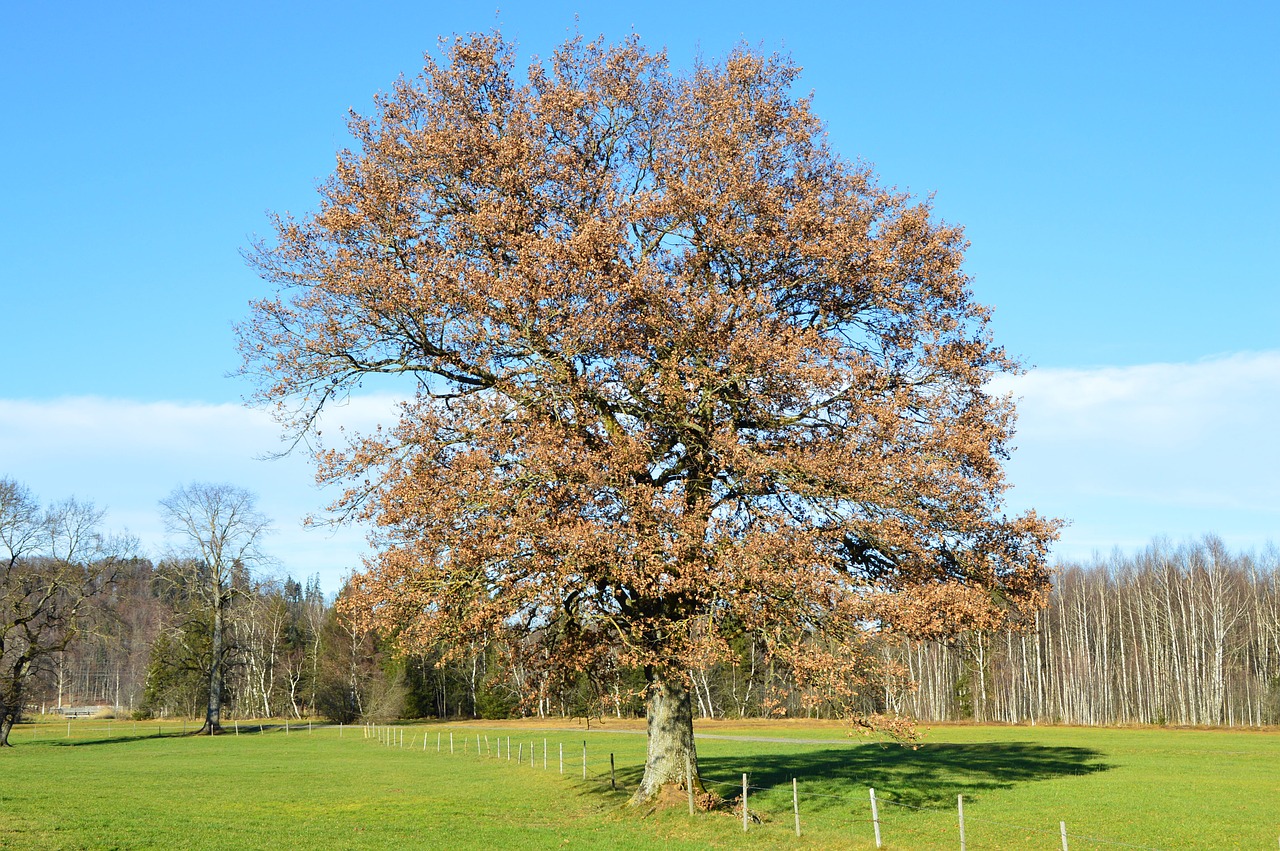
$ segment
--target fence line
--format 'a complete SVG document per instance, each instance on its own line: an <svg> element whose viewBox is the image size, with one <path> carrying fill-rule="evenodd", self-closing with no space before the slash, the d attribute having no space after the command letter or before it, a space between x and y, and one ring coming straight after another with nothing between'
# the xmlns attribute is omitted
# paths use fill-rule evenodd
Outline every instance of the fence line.
<svg viewBox="0 0 1280 851"><path fill-rule="evenodd" d="M1158 847L1069 831L1064 822L1052 827L1035 827L975 815L972 804L966 810L958 797L956 810L908 803L872 789L857 805L859 792L840 795L805 790L805 777L792 777L788 817L793 817L796 836L800 835L802 802L815 798L847 804L851 811L835 822L864 832L867 839L874 838L877 848L903 834L938 841L939 832L885 817L885 808L928 813L956 815L952 835L966 851L983 847L980 829L976 836L974 827L991 826L1060 840L1064 849L1083 843L1149 851L1160 851ZM194 732L185 722L112 721L90 726L83 721L31 723L31 738L21 737L23 725L16 725L10 734L14 741L52 741L92 737L95 733L108 738L148 738L177 736ZM741 780L720 780L700 772L698 779L705 787L731 790L722 797L727 803L749 801L742 809L744 831L750 829L752 811L782 819L784 810L768 811L761 807L757 795L781 794L782 785L764 786L750 784L750 771ZM617 776L616 754L612 751L591 759L586 739L582 742L581 779L615 790L622 788ZM455 756L503 760L502 735L496 736L496 748L490 748L489 734L476 733L473 742L467 730L459 748L455 742L455 730L448 730L449 752ZM372 739L386 747L405 749L405 725L363 724L363 740ZM505 761L536 769L536 741L520 741L508 734ZM228 724L238 733L303 733L304 726L291 726L287 718L278 723L241 724L238 718ZM306 723L305 734L336 731L338 739L344 737L345 725ZM542 771L552 772L549 739L543 736ZM559 775L564 775L564 741L557 742ZM437 730L437 754L444 751L443 731ZM423 730L422 751L428 752L428 732ZM408 749L415 750L416 734L408 741ZM527 743L529 759L522 758ZM855 813L869 809L865 817Z"/></svg>
<svg viewBox="0 0 1280 851"><path fill-rule="evenodd" d="M984 837L975 834L974 827L990 826L1045 836L1047 841L1061 838L1063 849L1069 849L1069 844L1087 843L1146 851L1162 851L1157 847L1067 831L1064 821L1053 827L1036 827L1011 823L974 814L972 805L965 811L962 796L958 796L956 810L912 804L885 796L868 787L868 797L863 799L862 808L870 804L871 812L864 818L852 813L836 821L848 827L866 830L866 838L874 838L877 849L905 834L923 841L937 841L944 838L936 829L885 818L884 811L876 811L877 806L927 813L952 814L956 816L954 841L962 842L964 850L983 848ZM749 804L742 808L743 829L749 831L753 814L760 813L776 818L783 813L757 809L755 794L777 793L781 786L760 786L749 783L750 771L743 775L742 781L719 780L700 772L698 780L705 786L731 789L737 796L736 813L745 797ZM622 788L617 778L616 752L590 759L587 741L583 741L581 779L614 790ZM793 819L795 836L801 836L801 801L815 798L844 802L856 811L855 794L837 795L803 790L803 778L791 777L791 810L785 814ZM537 768L534 756L536 742L529 742L529 767ZM559 774L564 774L563 758L564 742L557 742L560 757ZM546 754L549 744L544 737L543 771L550 770ZM512 761L511 747L522 745L508 737L507 761ZM725 794L722 799L731 804L736 799ZM522 759L515 759L517 767L526 764ZM500 745L496 759L502 758ZM477 756L487 756L477 748ZM1003 844L989 847L1009 847Z"/></svg>

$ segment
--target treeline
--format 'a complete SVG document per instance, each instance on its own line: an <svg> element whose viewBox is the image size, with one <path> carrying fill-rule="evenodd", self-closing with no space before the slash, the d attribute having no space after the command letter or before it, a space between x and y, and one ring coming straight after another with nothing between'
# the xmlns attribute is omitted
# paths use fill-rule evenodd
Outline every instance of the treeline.
<svg viewBox="0 0 1280 851"><path fill-rule="evenodd" d="M208 672L213 663L209 608L194 590L200 588L201 563L188 560L152 562L144 558L118 564L104 587L86 601L76 640L50 659L28 687L28 708L41 710L98 705L124 711L137 717L200 716L208 699ZM226 680L225 703L233 715L242 718L327 715L340 720L393 717L402 711L403 700L387 699L403 676L403 665L391 657L373 636L353 634L325 600L317 575L303 584L290 577L255 579L240 567L233 574L221 660Z"/></svg>
<svg viewBox="0 0 1280 851"><path fill-rule="evenodd" d="M1216 538L1178 547L1157 543L1141 553L1062 567L1044 609L1015 629L967 632L946 643L880 635L868 646L903 677L863 685L861 711L907 715L926 722L967 720L1016 723L1269 725L1280 723L1280 558L1229 553ZM406 658L398 657L382 637L355 632L321 591L318 580L257 579L236 571L222 660L226 674L226 706L231 717L316 716L345 721L402 717L631 716L642 714L642 672L621 670L607 683L564 674L554 677L537 664L537 640L513 647L496 640L484 646L446 647ZM118 565L109 583L92 598L78 638L48 664L27 694L43 708L106 703L141 716L199 716L208 694L209 647L208 609L190 594L199 563L134 559ZM767 639L744 634L731 646L730 660L691 670L697 713L703 717L837 717L841 707L797 689L786 667L769 654Z"/></svg>
<svg viewBox="0 0 1280 851"><path fill-rule="evenodd" d="M232 571L232 591L225 615L222 663L225 677L224 706L230 718L323 717L336 721L385 720L401 717L509 717L522 714L588 715L600 712L599 689L583 680L527 707L520 698L532 681L531 672L496 643L456 653L445 663L443 651L404 658L393 653L385 639L352 629L321 589L318 575L301 584L293 578L253 578L242 566ZM26 684L27 712L101 706L103 712L120 710L135 717L201 716L208 697L208 672L212 664L210 609L199 593L203 564L192 560L153 562L136 558L120 562L83 603L74 640L45 659ZM642 707L638 697L625 711L635 713ZM612 694L621 694L621 684L614 682Z"/></svg>
<svg viewBox="0 0 1280 851"><path fill-rule="evenodd" d="M1055 579L1048 606L1023 631L972 632L951 643L901 641L885 647L919 685L913 693L886 697L888 707L925 719L1092 724L1280 725L1280 557L1273 548L1260 557L1229 553L1218 539L1208 539L1179 547L1157 542L1142 553L1064 567Z"/></svg>

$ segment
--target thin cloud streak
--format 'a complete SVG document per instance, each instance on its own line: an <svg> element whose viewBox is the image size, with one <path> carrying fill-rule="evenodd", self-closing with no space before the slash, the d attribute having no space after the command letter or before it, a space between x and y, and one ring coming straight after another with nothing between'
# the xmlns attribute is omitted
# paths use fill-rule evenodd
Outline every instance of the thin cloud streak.
<svg viewBox="0 0 1280 851"><path fill-rule="evenodd" d="M140 539L146 555L159 559L168 549L156 504L179 484L199 481L230 482L258 493L261 507L276 523L267 547L276 560L274 571L301 577L319 573L326 591L336 591L344 575L359 567L367 549L361 529L303 525L308 515L321 517L337 491L316 486L310 461L302 450L276 458L284 448L278 427L264 411L228 404L188 404L77 397L48 401L0 400L0 474L24 483L47 502L74 494L107 509L110 528L130 531ZM366 396L337 407L325 419L326 430L367 430L388 417L395 400L384 396Z"/></svg>

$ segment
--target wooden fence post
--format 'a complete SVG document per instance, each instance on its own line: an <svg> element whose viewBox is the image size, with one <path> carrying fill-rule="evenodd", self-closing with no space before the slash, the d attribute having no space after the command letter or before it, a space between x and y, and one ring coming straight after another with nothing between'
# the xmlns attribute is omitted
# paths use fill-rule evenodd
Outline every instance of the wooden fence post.
<svg viewBox="0 0 1280 851"><path fill-rule="evenodd" d="M1065 825L1065 821L1060 821L1060 831L1062 851L1068 851L1068 846L1067 831Z"/></svg>
<svg viewBox="0 0 1280 851"><path fill-rule="evenodd" d="M559 745L559 772L562 776L564 772L564 764L563 745L562 741Z"/></svg>
<svg viewBox="0 0 1280 851"><path fill-rule="evenodd" d="M873 824L874 828L875 844L877 848L881 848L882 844L879 817L878 819L878 811L874 788L870 788L870 798Z"/></svg>
<svg viewBox="0 0 1280 851"><path fill-rule="evenodd" d="M582 760L582 778L585 782L587 778L587 743L584 739L583 743Z"/></svg>
<svg viewBox="0 0 1280 851"><path fill-rule="evenodd" d="M685 756L686 766L686 778L688 797L689 814L693 816L695 812L694 794L692 773L691 764L691 758L686 750Z"/></svg>
<svg viewBox="0 0 1280 851"><path fill-rule="evenodd" d="M615 768L614 755L611 751L610 756L610 767L611 789L616 790L616 781Z"/></svg>
<svg viewBox="0 0 1280 851"><path fill-rule="evenodd" d="M450 753L453 754L454 752L454 735L451 730L450 737Z"/></svg>
<svg viewBox="0 0 1280 851"><path fill-rule="evenodd" d="M966 851L966 842L963 803L963 795L959 794L957 797L960 846L960 851Z"/></svg>
<svg viewBox="0 0 1280 851"><path fill-rule="evenodd" d="M544 736L543 761L543 765L544 771L547 770L547 766L548 758L547 760L548 744L547 740Z"/></svg>
<svg viewBox="0 0 1280 851"><path fill-rule="evenodd" d="M748 797L748 776L745 772L742 776L742 820L744 833L748 830L748 811L747 807Z"/></svg>
<svg viewBox="0 0 1280 851"><path fill-rule="evenodd" d="M797 838L801 836L801 830L798 803L798 787L796 778L793 777L793 806L795 825L795 830Z"/></svg>

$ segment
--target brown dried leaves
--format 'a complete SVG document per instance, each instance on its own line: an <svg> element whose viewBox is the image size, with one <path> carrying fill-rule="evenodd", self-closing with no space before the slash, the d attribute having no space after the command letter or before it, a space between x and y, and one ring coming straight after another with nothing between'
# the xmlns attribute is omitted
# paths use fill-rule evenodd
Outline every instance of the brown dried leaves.
<svg viewBox="0 0 1280 851"><path fill-rule="evenodd" d="M753 632L827 696L847 696L877 675L860 648L877 627L931 635L989 623L1039 599L1047 580L1043 559L1057 522L999 516L1002 458L1012 431L1012 404L983 390L992 373L1017 368L986 335L987 310L973 301L962 267L964 235L831 151L807 102L789 95L797 69L787 58L743 51L683 76L638 43L569 42L517 81L510 46L497 34L454 41L443 63L429 57L423 75L378 98L378 115L351 121L360 150L343 154L314 217L280 223L275 244L260 246L251 260L283 290L239 329L247 371L260 379L260 401L280 404L285 427L305 432L318 410L374 374L411 373L419 384L395 427L324 455L322 476L354 484L341 507L375 523L379 554L357 580L348 609L410 646L518 631L536 634L543 663L585 670L627 663L672 672L729 651L725 635Z"/></svg>

